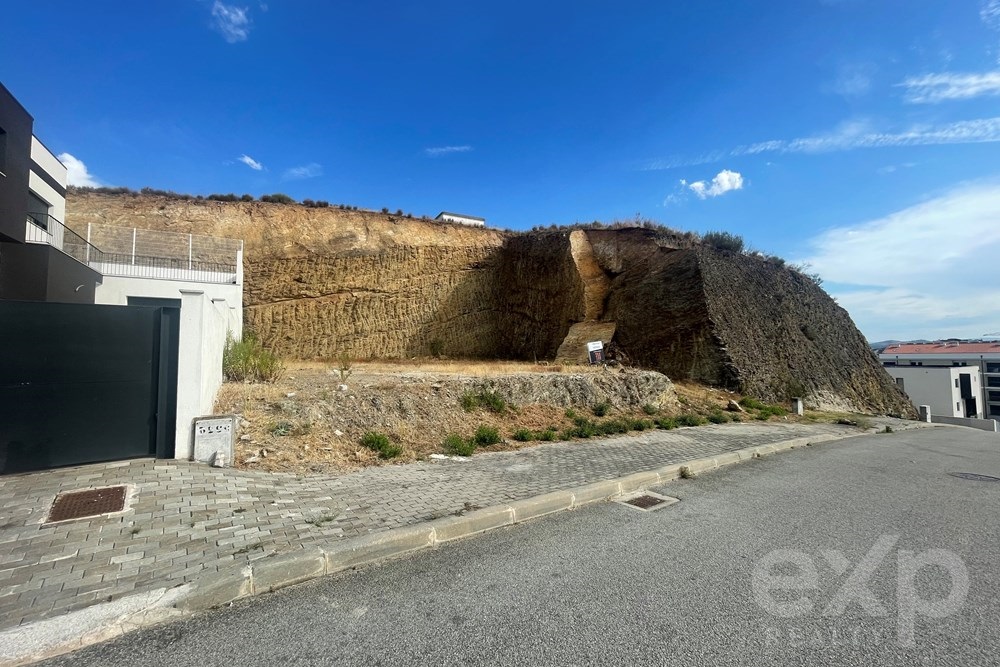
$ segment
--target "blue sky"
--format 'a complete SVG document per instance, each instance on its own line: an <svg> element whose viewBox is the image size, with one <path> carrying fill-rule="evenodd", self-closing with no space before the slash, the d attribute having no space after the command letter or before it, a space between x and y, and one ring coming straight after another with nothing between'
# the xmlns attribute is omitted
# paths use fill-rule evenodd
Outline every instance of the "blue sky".
<svg viewBox="0 0 1000 667"><path fill-rule="evenodd" d="M510 228L644 216L681 229L733 231L762 251L809 263L870 339L981 335L1000 330L1000 283L993 268L1000 250L1000 0L808 0L668 2L358 2L175 0L150 3L19 3L7 8L7 31L0 43L0 78L36 118L35 133L66 162L76 183L161 188L193 193L274 193L431 215L445 209L487 217L490 224Z"/></svg>

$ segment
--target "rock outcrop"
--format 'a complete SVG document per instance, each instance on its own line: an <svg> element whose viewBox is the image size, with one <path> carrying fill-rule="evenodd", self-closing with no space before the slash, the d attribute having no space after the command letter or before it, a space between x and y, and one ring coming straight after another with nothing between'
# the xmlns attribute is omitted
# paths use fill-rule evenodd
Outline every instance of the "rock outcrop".
<svg viewBox="0 0 1000 667"><path fill-rule="evenodd" d="M804 394L813 405L906 415L913 409L883 369L843 309L809 278L761 257L725 252L692 244L689 237L640 228L563 231L519 234L360 211L248 202L185 201L171 198L72 192L67 200L68 225L83 231L89 222L245 239L245 321L268 346L284 356L327 359L344 353L356 358L397 358L441 353L458 358L581 359L580 340L606 338L612 352L632 364L666 373L672 379L692 379L773 400Z"/></svg>

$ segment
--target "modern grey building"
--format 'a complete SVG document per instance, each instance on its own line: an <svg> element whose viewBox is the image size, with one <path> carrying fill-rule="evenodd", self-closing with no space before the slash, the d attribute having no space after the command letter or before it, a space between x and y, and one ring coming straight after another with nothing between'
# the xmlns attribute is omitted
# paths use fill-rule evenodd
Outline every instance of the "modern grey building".
<svg viewBox="0 0 1000 667"><path fill-rule="evenodd" d="M95 303L95 287L101 282L101 274L82 261L89 243L64 227L66 184L66 168L33 134L33 118L4 86L0 83L0 299L73 303Z"/></svg>

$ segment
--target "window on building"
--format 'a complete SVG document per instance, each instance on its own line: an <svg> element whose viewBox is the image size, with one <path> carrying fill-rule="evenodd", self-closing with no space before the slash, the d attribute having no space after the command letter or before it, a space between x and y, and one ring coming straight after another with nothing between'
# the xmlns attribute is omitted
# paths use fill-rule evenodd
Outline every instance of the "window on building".
<svg viewBox="0 0 1000 667"><path fill-rule="evenodd" d="M1000 373L1000 363L986 363L986 373Z"/></svg>
<svg viewBox="0 0 1000 667"><path fill-rule="evenodd" d="M956 412L961 412L961 404L960 402L956 402Z"/></svg>
<svg viewBox="0 0 1000 667"><path fill-rule="evenodd" d="M33 192L29 191L28 205L29 209L28 214L37 226L48 231L49 223L49 212L51 209L50 205L39 197Z"/></svg>

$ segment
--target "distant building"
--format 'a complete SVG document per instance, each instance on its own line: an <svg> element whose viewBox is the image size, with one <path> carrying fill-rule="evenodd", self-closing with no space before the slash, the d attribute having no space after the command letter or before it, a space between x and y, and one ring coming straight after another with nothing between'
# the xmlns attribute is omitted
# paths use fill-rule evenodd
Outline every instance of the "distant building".
<svg viewBox="0 0 1000 667"><path fill-rule="evenodd" d="M887 372L895 379L897 384L910 398L915 406L926 405L930 406L932 415L939 416L965 418L983 418L980 407L981 387L980 371L976 368L970 367L898 366L886 367Z"/></svg>
<svg viewBox="0 0 1000 667"><path fill-rule="evenodd" d="M485 218L461 214L446 212L441 212L436 216L435 220L439 221L452 222L470 226L485 227L486 222Z"/></svg>
<svg viewBox="0 0 1000 667"><path fill-rule="evenodd" d="M956 401L965 413L952 416L989 418L1000 420L1000 342L977 342L943 341L934 343L912 344L905 343L889 345L878 356L888 372L902 382L904 390L919 404L933 404L928 401L921 403L916 394L924 391L923 387L936 386L930 391L936 396L955 389L954 380L959 379L960 396L947 404L954 410ZM959 377L941 373L915 374L913 369L935 369L951 368L959 370ZM961 375L969 375L970 379L966 382ZM979 391L973 388L978 381ZM947 411L945 415L952 415L953 411Z"/></svg>

